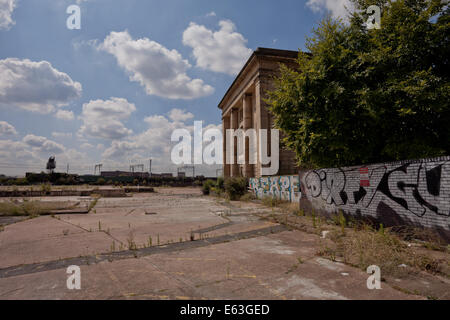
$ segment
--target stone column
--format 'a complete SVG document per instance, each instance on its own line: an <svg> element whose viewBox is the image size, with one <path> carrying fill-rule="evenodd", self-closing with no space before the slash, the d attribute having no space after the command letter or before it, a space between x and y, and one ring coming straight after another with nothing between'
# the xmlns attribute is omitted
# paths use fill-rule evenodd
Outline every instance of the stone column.
<svg viewBox="0 0 450 320"><path fill-rule="evenodd" d="M260 76L259 81L255 82L256 105L260 123L260 129L267 129L267 150L268 156L271 156L271 132L270 134L271 126L271 116L267 108L267 106L263 99L267 96L265 93L268 88L267 80L267 76ZM262 167L267 167L267 165L263 165L259 162L261 149L258 149L258 163L257 172L258 170L257 176L260 177L261 175L261 171ZM259 145L259 139L258 142Z"/></svg>
<svg viewBox="0 0 450 320"><path fill-rule="evenodd" d="M222 121L223 133L223 174L224 178L226 178L230 177L230 165L227 160L226 148L227 144L227 139L226 130L231 128L230 127L230 117L231 116L228 115L224 116Z"/></svg>
<svg viewBox="0 0 450 320"><path fill-rule="evenodd" d="M233 138L233 164L230 165L231 169L231 177L237 177L240 175L239 170L239 166L237 163L237 150L238 152L237 145L237 138ZM231 129L238 130L239 126L238 119L238 109L233 109L231 110L230 123Z"/></svg>
<svg viewBox="0 0 450 320"><path fill-rule="evenodd" d="M252 128L253 116L253 108L252 101L253 103L253 98L251 94L244 94L243 101L243 114L244 118L243 127L245 133L247 130ZM245 162L243 170L244 177L250 178L254 176L253 169L253 165L250 164L250 148L249 144L250 140L249 138L245 138Z"/></svg>

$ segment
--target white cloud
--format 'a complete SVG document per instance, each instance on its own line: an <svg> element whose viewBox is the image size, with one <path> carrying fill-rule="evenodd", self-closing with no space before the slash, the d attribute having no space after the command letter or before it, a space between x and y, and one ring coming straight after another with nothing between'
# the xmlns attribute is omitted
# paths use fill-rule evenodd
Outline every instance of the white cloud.
<svg viewBox="0 0 450 320"><path fill-rule="evenodd" d="M136 110L135 104L129 103L126 99L113 97L108 100L92 100L88 103L83 104L81 119L83 120L83 124L80 129L79 133L93 137L111 140L121 139L132 134L132 130L126 128L122 122L124 120L128 119L132 112Z"/></svg>
<svg viewBox="0 0 450 320"><path fill-rule="evenodd" d="M183 44L193 48L193 54L197 62L197 66L204 69L233 75L237 75L253 51L247 47L247 41L242 34L237 32L234 23L228 20L223 20L219 22L220 29L216 31L209 30L204 26L191 22L189 26L183 33Z"/></svg>
<svg viewBox="0 0 450 320"><path fill-rule="evenodd" d="M55 117L59 119L66 120L73 120L74 118L74 113L72 111L64 110L59 110L55 113Z"/></svg>
<svg viewBox="0 0 450 320"><path fill-rule="evenodd" d="M0 168L3 173L13 175L22 175L27 171L32 171L36 172L45 171L45 167L49 156L56 154L57 170L66 172L66 164L70 164L70 172L82 173L92 172L92 165L93 161L87 154L74 149L67 149L62 145L43 137L30 134L20 141L6 140L0 140L0 162L8 166Z"/></svg>
<svg viewBox="0 0 450 320"><path fill-rule="evenodd" d="M8 105L39 113L49 113L55 110L55 108L66 105L72 100L81 96L82 88L81 84L72 80L70 76L53 68L51 64L46 61L34 62L27 59L21 60L14 58L8 58L0 61L0 105Z"/></svg>
<svg viewBox="0 0 450 320"><path fill-rule="evenodd" d="M4 163L16 164L18 162L31 165L35 164L37 159L31 148L21 141L4 140L0 140L0 160ZM9 168L8 171L12 171L16 168Z"/></svg>
<svg viewBox="0 0 450 320"><path fill-rule="evenodd" d="M55 138L72 138L72 133L68 132L52 132L51 136L52 135Z"/></svg>
<svg viewBox="0 0 450 320"><path fill-rule="evenodd" d="M17 133L16 129L12 125L7 122L3 121L0 121L0 136L5 135L13 135L17 134Z"/></svg>
<svg viewBox="0 0 450 320"><path fill-rule="evenodd" d="M144 120L148 125L148 129L141 133L130 137L125 141L113 141L110 147L103 152L103 158L123 159L127 159L136 154L142 154L143 157L150 155L154 158L164 159L162 162L170 163L171 135L174 130L180 128L187 128L186 124L181 119L175 120L169 119L161 115L154 115L145 118ZM168 113L172 115L176 114L179 115L184 114L186 120L190 118L190 114L186 117L187 114L179 111L173 111L179 109L175 109Z"/></svg>
<svg viewBox="0 0 450 320"><path fill-rule="evenodd" d="M125 140L119 141L112 141L111 145L102 153L102 163L109 163L109 167L121 166L125 163L134 163L138 162L147 164L148 159L152 158L152 164L153 172L176 172L176 165L172 164L171 157L171 150L174 144L171 141L171 135L175 129L186 129L190 132L193 132L193 125L185 122L192 119L191 113L178 109L173 109L168 113L168 117L157 115L149 116L144 119L148 126L147 130L138 134L129 137ZM196 172L205 172L211 176L215 175L216 166L200 165L196 167ZM220 126L210 125L204 126L204 130L212 128L221 128Z"/></svg>
<svg viewBox="0 0 450 320"><path fill-rule="evenodd" d="M199 79L191 79L186 73L191 66L188 61L182 58L181 54L174 50L170 50L158 43L147 38L134 40L126 30L122 32L111 32L105 39L99 48L115 56L120 67L126 70L130 75L130 80L138 82L145 88L147 94L172 99L194 99L212 94L214 90L211 86L204 84L203 80Z"/></svg>
<svg viewBox="0 0 450 320"><path fill-rule="evenodd" d="M85 149L90 149L95 147L91 144L89 143L88 143L84 143L80 145L80 148Z"/></svg>
<svg viewBox="0 0 450 320"><path fill-rule="evenodd" d="M216 13L213 11L211 12L210 12L207 14L205 15L208 17L216 17Z"/></svg>
<svg viewBox="0 0 450 320"><path fill-rule="evenodd" d="M168 114L169 118L174 121L184 122L187 120L195 118L193 117L195 116L191 113L184 110L178 109L174 108L176 109L172 109Z"/></svg>
<svg viewBox="0 0 450 320"><path fill-rule="evenodd" d="M3 29L9 29L13 24L14 26L15 22L12 18L12 14L16 6L16 0L0 0L0 30Z"/></svg>
<svg viewBox="0 0 450 320"><path fill-rule="evenodd" d="M22 140L24 143L31 147L36 151L43 152L48 152L56 154L64 152L65 148L60 144L41 136L38 136L31 134L25 136Z"/></svg>
<svg viewBox="0 0 450 320"><path fill-rule="evenodd" d="M312 11L317 12L321 12L326 11L330 12L333 18L341 18L345 20L348 18L348 13L347 9L353 11L354 7L353 3L349 0L308 0L307 5Z"/></svg>

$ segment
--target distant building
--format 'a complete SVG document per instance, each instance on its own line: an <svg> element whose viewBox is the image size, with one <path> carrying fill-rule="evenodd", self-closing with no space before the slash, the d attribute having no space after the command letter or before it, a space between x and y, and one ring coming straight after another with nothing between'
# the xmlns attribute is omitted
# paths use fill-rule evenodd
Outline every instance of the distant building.
<svg viewBox="0 0 450 320"><path fill-rule="evenodd" d="M222 111L223 145L224 166L223 171L224 177L234 177L238 176L251 177L260 177L262 165L260 159L259 140L257 144L257 165L249 164L248 158L249 146L247 141L244 149L246 154L246 163L241 165L237 164L237 157L242 155L234 154L234 165L227 164L225 149L227 142L226 129L242 129L245 131L249 129L254 129L258 132L259 129L267 129L269 130L273 128L273 117L270 113L264 100L266 96L266 91L273 88L273 77L279 74L280 63L292 68L298 68L296 61L300 52L274 49L258 48L250 57L228 90L218 106ZM294 174L298 172L296 167L295 152L288 150L280 149L279 175ZM270 150L270 133L268 139L268 150ZM282 137L280 133L280 141Z"/></svg>

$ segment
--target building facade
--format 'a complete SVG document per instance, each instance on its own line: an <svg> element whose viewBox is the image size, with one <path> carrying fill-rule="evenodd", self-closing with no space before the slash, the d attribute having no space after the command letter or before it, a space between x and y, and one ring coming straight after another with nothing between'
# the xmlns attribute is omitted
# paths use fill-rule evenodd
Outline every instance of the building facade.
<svg viewBox="0 0 450 320"><path fill-rule="evenodd" d="M262 176L262 169L271 165L261 165L259 135L255 135L257 142L255 147L256 155L256 164L251 164L249 160L249 138L245 139L242 150L243 154L239 154L237 138L233 142L234 151L232 156L226 154L227 144L230 145L230 137L227 137L227 130L232 129L236 130L241 129L245 132L250 129L255 129L258 134L260 129L268 129L267 149L270 157L271 146L270 131L273 127L273 116L269 113L265 100L267 91L273 89L273 77L279 74L280 63L292 68L297 68L296 60L298 56L298 51L292 51L262 48L258 48L251 56L228 90L218 106L222 112L223 146L224 166L223 171L224 177L236 177L241 176L249 178ZM278 175L289 175L298 173L295 161L295 152L280 148L279 155L279 170ZM238 157L245 157L245 164L238 164Z"/></svg>

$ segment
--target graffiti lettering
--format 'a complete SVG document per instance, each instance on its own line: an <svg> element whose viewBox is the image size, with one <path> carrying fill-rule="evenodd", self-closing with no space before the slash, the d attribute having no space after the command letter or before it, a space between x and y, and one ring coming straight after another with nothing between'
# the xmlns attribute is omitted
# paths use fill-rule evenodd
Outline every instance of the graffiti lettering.
<svg viewBox="0 0 450 320"><path fill-rule="evenodd" d="M302 188L302 199L309 200L314 208L330 212L334 212L341 209L352 214L356 213L377 217L381 215L396 214L396 221L407 220L419 224L434 225L446 229L450 229L449 219L450 215L450 156L435 161L431 159L419 161L404 162L398 165L392 164L383 164L370 166L333 169L320 169L300 173ZM424 217L429 217L423 221Z"/></svg>
<svg viewBox="0 0 450 320"><path fill-rule="evenodd" d="M298 176L282 176L280 177L273 177L251 178L249 182L251 191L260 199L267 197L272 197L277 199L282 200L293 202L298 202L300 199L300 184Z"/></svg>

